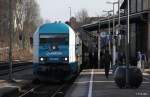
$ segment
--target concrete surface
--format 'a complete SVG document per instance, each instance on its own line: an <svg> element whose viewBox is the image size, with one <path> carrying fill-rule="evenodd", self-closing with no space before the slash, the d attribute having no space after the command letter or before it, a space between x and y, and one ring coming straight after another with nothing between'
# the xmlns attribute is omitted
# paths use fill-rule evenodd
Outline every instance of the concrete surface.
<svg viewBox="0 0 150 97"><path fill-rule="evenodd" d="M83 70L80 75L76 80L74 83L67 92L65 96L66 97L150 97L150 74L144 73L144 79L142 84L140 88L138 89L121 89L117 87L113 79L113 75L111 73L108 79L106 79L104 74L103 70L93 70L93 77L91 77L92 73L92 70Z"/></svg>

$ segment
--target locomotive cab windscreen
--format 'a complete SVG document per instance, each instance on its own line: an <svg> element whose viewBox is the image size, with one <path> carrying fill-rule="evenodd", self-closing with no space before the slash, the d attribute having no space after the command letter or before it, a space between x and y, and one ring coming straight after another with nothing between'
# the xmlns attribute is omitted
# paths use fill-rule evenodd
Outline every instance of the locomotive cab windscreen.
<svg viewBox="0 0 150 97"><path fill-rule="evenodd" d="M62 46L66 46L70 44L69 43L68 35L51 35L43 36L45 35L40 35L40 39L39 43L40 41L40 46L45 47L43 46L48 46L49 50L59 50Z"/></svg>
<svg viewBox="0 0 150 97"><path fill-rule="evenodd" d="M68 35L50 35L48 36L40 35L40 44L47 44L60 45L68 45L69 41Z"/></svg>
<svg viewBox="0 0 150 97"><path fill-rule="evenodd" d="M46 57L47 62L56 62L64 60L68 60L68 49L67 49L69 45L69 35L65 33L61 34L53 33L54 34L40 35L39 39L39 43L40 49L39 49L41 53L40 54L40 59L44 57L45 59Z"/></svg>

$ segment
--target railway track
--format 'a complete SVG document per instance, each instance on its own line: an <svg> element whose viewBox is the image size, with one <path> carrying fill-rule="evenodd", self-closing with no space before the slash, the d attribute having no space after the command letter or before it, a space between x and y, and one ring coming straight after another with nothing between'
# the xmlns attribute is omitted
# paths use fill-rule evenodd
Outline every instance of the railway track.
<svg viewBox="0 0 150 97"><path fill-rule="evenodd" d="M65 95L65 94L70 87L74 82L77 77L78 76L74 77L68 81L67 82L59 83L54 83L50 82L50 83L48 82L44 83L46 82L42 82L38 84L31 83L33 84L29 85L28 85L20 90L20 94L17 96L14 97L64 97Z"/></svg>
<svg viewBox="0 0 150 97"><path fill-rule="evenodd" d="M15 62L13 65L13 72L16 72L24 70L32 67L32 62L23 62L17 61L19 62ZM0 76L5 75L9 73L9 64L7 63L1 63L0 66Z"/></svg>
<svg viewBox="0 0 150 97"><path fill-rule="evenodd" d="M27 90L22 90L25 92L19 93L21 94L17 97L64 97L65 95L65 93L69 87L69 85L70 87L72 83L57 84L45 84L47 83L35 86L34 87Z"/></svg>

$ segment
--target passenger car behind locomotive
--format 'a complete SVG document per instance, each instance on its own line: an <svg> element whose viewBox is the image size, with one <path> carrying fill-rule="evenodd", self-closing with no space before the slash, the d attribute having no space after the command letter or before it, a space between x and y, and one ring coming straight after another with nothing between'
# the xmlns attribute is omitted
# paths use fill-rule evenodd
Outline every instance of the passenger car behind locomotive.
<svg viewBox="0 0 150 97"><path fill-rule="evenodd" d="M56 81L67 80L71 78L79 72L80 66L82 63L82 43L80 39L73 29L68 25L63 23L47 23L42 25L35 31L33 38L33 72L36 78L43 81Z"/></svg>

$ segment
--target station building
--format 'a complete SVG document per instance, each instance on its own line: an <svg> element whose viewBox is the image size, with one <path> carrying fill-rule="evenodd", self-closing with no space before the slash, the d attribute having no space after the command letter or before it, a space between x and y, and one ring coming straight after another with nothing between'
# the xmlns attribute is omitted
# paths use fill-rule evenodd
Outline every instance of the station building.
<svg viewBox="0 0 150 97"><path fill-rule="evenodd" d="M148 61L149 65L150 63L150 0L130 0L130 35L129 33L130 39L129 51L130 53L130 59L134 58L137 56L137 52L139 52L139 51L145 54L146 54ZM102 32L108 32L109 22L110 20L111 31L112 33L113 21L113 16L109 17L111 18L107 18L101 19L95 22L81 26L84 31L84 33L93 34L95 37L95 33L97 33L97 35ZM120 29L120 33L122 32L127 33L127 10L128 12L127 5L127 0L124 0L122 4L120 5L121 15L120 21L121 23ZM119 46L117 43L117 47L125 51L124 47L125 47L126 44L124 43L126 42L123 36L124 36L124 34L120 34L122 37L123 38L119 41L121 42ZM118 21L118 16L116 13L115 18L115 30L117 29ZM96 45L98 42L97 40Z"/></svg>

